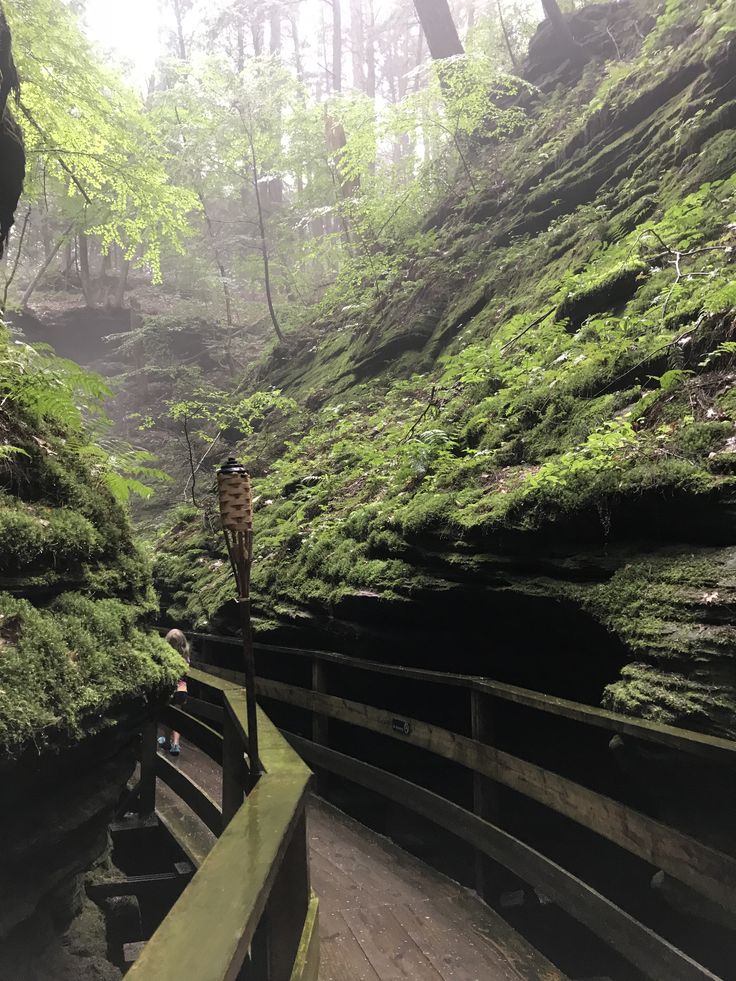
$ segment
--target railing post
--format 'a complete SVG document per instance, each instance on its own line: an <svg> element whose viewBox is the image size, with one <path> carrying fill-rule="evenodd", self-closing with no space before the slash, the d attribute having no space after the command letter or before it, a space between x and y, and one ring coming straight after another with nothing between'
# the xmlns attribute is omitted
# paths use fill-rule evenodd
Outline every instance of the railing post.
<svg viewBox="0 0 736 981"><path fill-rule="evenodd" d="M139 812L140 816L147 816L155 812L156 792L156 765L158 725L156 721L151 721L144 724L141 731Z"/></svg>
<svg viewBox="0 0 736 981"><path fill-rule="evenodd" d="M495 824L499 824L499 805L497 789L495 783L480 773L473 772L473 809L475 814ZM488 696L472 688L470 692L471 722L471 735L474 740L487 745L493 745L494 729L488 703ZM487 900L490 892L490 877L491 864L488 858L480 851L475 851L475 875L476 891L482 899Z"/></svg>
<svg viewBox="0 0 736 981"><path fill-rule="evenodd" d="M312 741L320 745L328 746L329 742L328 723L328 718L318 711L314 711L312 717ZM320 659L315 657L312 661L312 690L315 692L325 694L327 693L326 675L326 664Z"/></svg>
<svg viewBox="0 0 736 981"><path fill-rule="evenodd" d="M281 864L264 911L252 942L249 958L241 973L239 981L290 981L309 908L310 888L306 824L306 813L303 809Z"/></svg>
<svg viewBox="0 0 736 981"><path fill-rule="evenodd" d="M329 718L315 709L312 714L312 741L318 745L329 746ZM312 660L312 691L318 693L327 694L327 664L315 656ZM327 775L323 774L315 779L314 788L316 792L325 795L327 788Z"/></svg>
<svg viewBox="0 0 736 981"><path fill-rule="evenodd" d="M246 768L244 758L244 749L238 732L232 719L227 702L224 709L223 724L222 797L222 824L224 830L244 801L244 784L246 773Z"/></svg>
<svg viewBox="0 0 736 981"><path fill-rule="evenodd" d="M306 822L306 811L303 810L294 832L271 892L266 912L268 937L268 981L289 981L293 968L309 907L310 893Z"/></svg>

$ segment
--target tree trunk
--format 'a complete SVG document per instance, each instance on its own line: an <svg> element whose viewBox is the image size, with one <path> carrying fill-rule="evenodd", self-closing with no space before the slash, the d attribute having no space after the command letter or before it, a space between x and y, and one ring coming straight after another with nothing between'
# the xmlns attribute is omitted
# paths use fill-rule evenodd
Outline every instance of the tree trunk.
<svg viewBox="0 0 736 981"><path fill-rule="evenodd" d="M25 309L29 301L31 296L41 281L54 258L72 231L75 223L71 223L64 231L49 255L23 294L21 301L21 309Z"/></svg>
<svg viewBox="0 0 736 981"><path fill-rule="evenodd" d="M467 13L466 28L468 32L474 27L475 23L475 7L474 0L468 0L467 7Z"/></svg>
<svg viewBox="0 0 736 981"><path fill-rule="evenodd" d="M332 71L332 85L333 91L338 93L342 91L342 35L341 0L332 0L333 12L333 48Z"/></svg>
<svg viewBox="0 0 736 981"><path fill-rule="evenodd" d="M422 28L426 37L431 55L434 60L438 60L464 54L464 49L457 32L447 0L414 0L414 5Z"/></svg>
<svg viewBox="0 0 736 981"><path fill-rule="evenodd" d="M73 257L72 242L69 238L64 245L64 256L62 262L62 272L65 284L65 289L69 292L69 283L72 271L73 263Z"/></svg>
<svg viewBox="0 0 736 981"><path fill-rule="evenodd" d="M261 250L264 272L264 283L268 308L272 323L279 342L283 343L284 339L274 306L271 287L269 254L264 217L259 186L258 173L258 165L252 128L252 123L246 121L243 111L238 109L245 130L249 145L251 157L252 180L257 208Z"/></svg>
<svg viewBox="0 0 736 981"><path fill-rule="evenodd" d="M304 74L299 35L297 16L292 10L289 14L294 51L294 61L297 80L302 84L304 83Z"/></svg>
<svg viewBox="0 0 736 981"><path fill-rule="evenodd" d="M255 57L260 57L263 53L264 31L264 22L262 13L256 12L253 16L253 20L251 24L251 28Z"/></svg>
<svg viewBox="0 0 736 981"><path fill-rule="evenodd" d="M214 231L211 220L209 216L204 196L200 189L197 193L201 205L206 226L210 240L223 294L226 317L226 324L231 331L234 325L232 310L232 301L226 272Z"/></svg>
<svg viewBox="0 0 736 981"><path fill-rule="evenodd" d="M111 299L111 304L114 309L122 309L124 304L125 294L127 287L129 273L131 265L131 261L123 257L121 266Z"/></svg>
<svg viewBox="0 0 736 981"><path fill-rule="evenodd" d="M269 39L270 45L269 49L271 55L279 55L281 51L282 39L281 33L282 15L280 4L275 4L271 7L270 16L270 34Z"/></svg>
<svg viewBox="0 0 736 981"><path fill-rule="evenodd" d="M324 94L329 94L331 87L331 74L329 68L327 50L327 29L323 7L320 4L320 24L319 35L320 43L321 63L320 67L323 69L323 73L316 73L316 82L315 86L316 96L316 101L321 103L323 95L323 74L324 76Z"/></svg>
<svg viewBox="0 0 736 981"><path fill-rule="evenodd" d="M375 52L375 14L373 0L368 0L369 12L369 19L367 37L365 43L366 79L366 93L370 98L375 99L376 93L376 75Z"/></svg>
<svg viewBox="0 0 736 981"><path fill-rule="evenodd" d="M183 61L187 61L187 52L183 29L183 12L181 8L181 0L173 0L173 4L177 30L178 56Z"/></svg>
<svg viewBox="0 0 736 981"><path fill-rule="evenodd" d="M512 47L509 35L503 14L501 0L497 0L498 11L500 26L501 26L505 41L512 65L515 71L518 71L519 66L518 61Z"/></svg>
<svg viewBox="0 0 736 981"><path fill-rule="evenodd" d="M237 26L236 43L236 52L237 70L239 74L244 71L245 63L245 37L243 24L239 21Z"/></svg>
<svg viewBox="0 0 736 981"><path fill-rule="evenodd" d="M9 290L16 275L21 257L22 257L24 241L31 217L32 209L28 206L17 242L15 258L10 272L5 274L5 281L2 300L0 304L0 314L4 313L6 308ZM4 257L5 262L7 262L7 252Z"/></svg>
<svg viewBox="0 0 736 981"><path fill-rule="evenodd" d="M350 25L353 85L356 90L366 92L365 51L365 35L361 0L350 0Z"/></svg>
<svg viewBox="0 0 736 981"><path fill-rule="evenodd" d="M77 240L78 244L79 271L81 284L86 303L88 307L93 308L96 306L96 300L94 286L90 272L89 255L89 241L86 233L80 233Z"/></svg>
<svg viewBox="0 0 736 981"><path fill-rule="evenodd" d="M569 26L559 6L557 0L542 0L542 6L546 17L560 38L572 49L582 53L582 49L574 39Z"/></svg>

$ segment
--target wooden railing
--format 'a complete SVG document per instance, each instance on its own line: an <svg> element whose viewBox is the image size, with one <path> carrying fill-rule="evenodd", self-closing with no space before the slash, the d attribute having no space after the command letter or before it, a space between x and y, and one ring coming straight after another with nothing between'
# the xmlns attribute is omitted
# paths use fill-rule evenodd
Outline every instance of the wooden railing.
<svg viewBox="0 0 736 981"><path fill-rule="evenodd" d="M256 645L257 652L309 660L311 664L311 687L262 678L258 679L258 696L311 712L311 739L287 731L286 737L307 762L384 796L444 828L545 895L655 981L715 979L712 972L580 878L517 837L512 828L500 827L495 788L505 787L570 820L670 877L700 902L712 904L721 919L731 916L736 927L736 858L630 806L560 774L494 746L495 704L502 700L580 726L580 739L593 728L622 734L638 742L664 747L676 759L691 757L721 771L724 796L732 793L736 742L621 715L590 706L482 678L441 673L378 663L329 652ZM329 718L405 743L467 768L473 775L473 811L398 775L329 747ZM469 693L467 735L395 711L344 698L335 691L341 682L327 676L329 664L352 671L408 680L448 691L463 689ZM202 644L205 658L215 645L238 644L230 638L193 634ZM239 673L209 664L208 670L237 681ZM708 807L717 809L717 801L708 801Z"/></svg>
<svg viewBox="0 0 736 981"><path fill-rule="evenodd" d="M165 782L218 838L183 893L143 949L128 975L136 981L233 981L316 981L319 963L318 904L310 889L305 817L310 771L263 712L259 712L260 757L266 772L258 776L249 769L245 692L239 685L192 669L188 677L191 696L183 709L167 707L163 719L222 767L222 808L182 770L156 751L157 724L151 723L142 738L141 773L137 794L141 814L151 814L156 807L156 779ZM191 843L181 842L186 852L196 860Z"/></svg>

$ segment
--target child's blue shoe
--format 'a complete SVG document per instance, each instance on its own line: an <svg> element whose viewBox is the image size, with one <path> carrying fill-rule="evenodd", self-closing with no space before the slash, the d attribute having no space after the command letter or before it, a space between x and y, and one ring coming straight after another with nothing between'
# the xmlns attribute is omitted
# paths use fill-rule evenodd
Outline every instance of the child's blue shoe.
<svg viewBox="0 0 736 981"><path fill-rule="evenodd" d="M169 748L169 753L172 755L179 755L180 753L180 746L177 744L172 744Z"/></svg>

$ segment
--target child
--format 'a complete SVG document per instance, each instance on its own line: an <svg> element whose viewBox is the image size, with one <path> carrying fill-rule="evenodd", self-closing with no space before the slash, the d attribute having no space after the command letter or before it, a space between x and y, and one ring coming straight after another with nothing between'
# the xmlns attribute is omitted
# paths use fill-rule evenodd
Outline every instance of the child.
<svg viewBox="0 0 736 981"><path fill-rule="evenodd" d="M190 662L190 647L185 635L181 630L175 628L168 632L165 639L184 659L189 664ZM161 735L158 739L159 746L168 750L171 755L180 755L180 734L172 729L169 738ZM186 702L188 692L186 675L177 681L177 686L172 698L172 704L180 706Z"/></svg>

